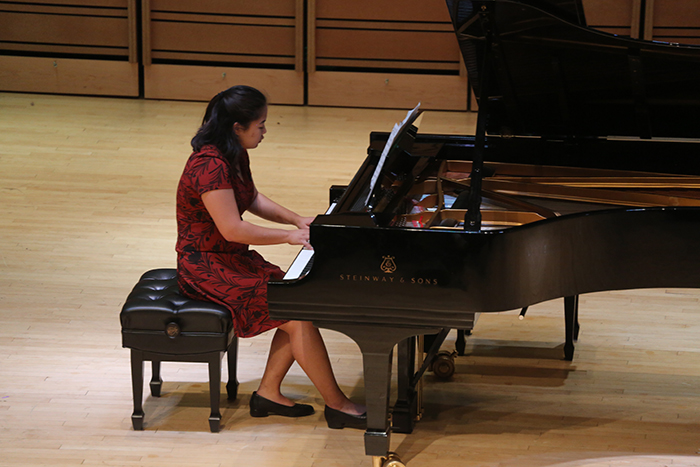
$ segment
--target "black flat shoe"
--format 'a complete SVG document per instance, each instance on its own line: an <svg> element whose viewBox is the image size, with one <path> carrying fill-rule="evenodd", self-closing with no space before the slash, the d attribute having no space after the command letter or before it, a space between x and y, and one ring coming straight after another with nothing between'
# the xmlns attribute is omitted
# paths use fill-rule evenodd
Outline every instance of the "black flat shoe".
<svg viewBox="0 0 700 467"><path fill-rule="evenodd" d="M257 392L253 392L250 401L250 415L253 417L266 417L269 415L278 415L288 417L301 417L311 415L315 412L314 408L310 405L302 404L295 404L291 407L276 403L258 395Z"/></svg>
<svg viewBox="0 0 700 467"><path fill-rule="evenodd" d="M329 428L336 429L349 428L366 429L367 423L367 417L366 412L361 415L352 415L326 406L325 409L324 414Z"/></svg>

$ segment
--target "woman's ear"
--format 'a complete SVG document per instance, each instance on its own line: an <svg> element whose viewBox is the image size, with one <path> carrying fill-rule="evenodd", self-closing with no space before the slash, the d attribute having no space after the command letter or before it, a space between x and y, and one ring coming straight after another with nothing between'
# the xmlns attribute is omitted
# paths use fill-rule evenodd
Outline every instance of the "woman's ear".
<svg viewBox="0 0 700 467"><path fill-rule="evenodd" d="M238 136L241 134L239 133L245 130L243 126L240 123L236 122L235 122L233 126L234 133Z"/></svg>

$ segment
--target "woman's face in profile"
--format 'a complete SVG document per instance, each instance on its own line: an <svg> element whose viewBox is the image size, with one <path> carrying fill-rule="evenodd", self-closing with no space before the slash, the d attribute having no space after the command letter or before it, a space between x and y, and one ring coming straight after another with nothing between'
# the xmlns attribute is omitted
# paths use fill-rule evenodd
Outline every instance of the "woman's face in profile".
<svg viewBox="0 0 700 467"><path fill-rule="evenodd" d="M267 107L265 107L260 118L251 122L247 128L243 128L240 124L236 123L234 125L234 130L238 138L241 145L244 149L253 149L257 147L260 142L264 139L264 135L267 131L265 125L267 117Z"/></svg>

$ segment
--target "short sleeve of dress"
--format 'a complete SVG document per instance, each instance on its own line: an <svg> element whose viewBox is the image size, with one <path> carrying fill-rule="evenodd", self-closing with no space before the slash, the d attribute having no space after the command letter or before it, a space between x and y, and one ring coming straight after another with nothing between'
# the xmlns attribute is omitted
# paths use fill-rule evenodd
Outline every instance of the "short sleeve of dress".
<svg viewBox="0 0 700 467"><path fill-rule="evenodd" d="M202 195L210 191L224 189L234 189L231 173L230 165L214 146L205 146L202 150L191 155L187 162L178 186L176 205L176 214L178 226L178 239L176 245L176 251L234 251L247 249L247 246L228 242L217 229L202 200Z"/></svg>
<svg viewBox="0 0 700 467"><path fill-rule="evenodd" d="M225 160L220 157L213 156L207 157L206 152L191 163L188 168L187 179L191 181L193 190L197 192L200 196L209 191L232 188L231 180L230 165Z"/></svg>

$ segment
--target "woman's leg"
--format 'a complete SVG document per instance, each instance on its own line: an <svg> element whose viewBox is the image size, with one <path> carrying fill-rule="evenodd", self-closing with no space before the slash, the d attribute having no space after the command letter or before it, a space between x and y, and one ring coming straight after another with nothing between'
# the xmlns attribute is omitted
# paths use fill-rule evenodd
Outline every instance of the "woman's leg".
<svg viewBox="0 0 700 467"><path fill-rule="evenodd" d="M257 393L264 398L283 405L294 406L293 402L281 394L281 384L284 378L294 361L288 334L277 328L272 340L265 370L262 377Z"/></svg>
<svg viewBox="0 0 700 467"><path fill-rule="evenodd" d="M366 410L363 406L355 404L347 398L338 385L334 376L326 348L319 331L312 323L301 321L290 321L279 327L273 339L267 365L258 392L261 396L278 403L289 405L294 404L280 394L280 387L283 379L295 359L318 389L326 404L331 408L355 415L361 414Z"/></svg>

